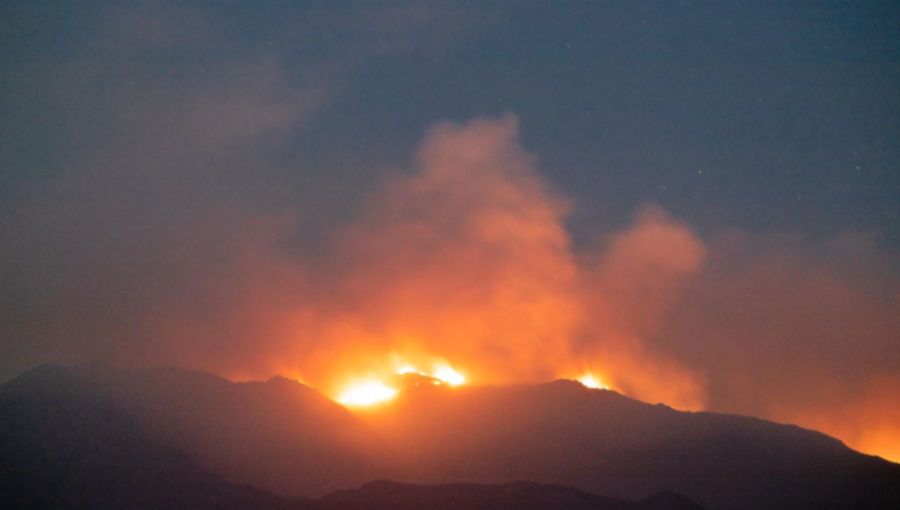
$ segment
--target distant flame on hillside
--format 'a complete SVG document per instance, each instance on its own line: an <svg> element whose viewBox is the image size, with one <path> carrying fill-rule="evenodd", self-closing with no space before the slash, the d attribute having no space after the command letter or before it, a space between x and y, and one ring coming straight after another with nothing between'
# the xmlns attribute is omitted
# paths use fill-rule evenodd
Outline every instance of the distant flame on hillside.
<svg viewBox="0 0 900 510"><path fill-rule="evenodd" d="M447 364L436 364L434 370L429 374L409 364L403 363L396 372L393 379L389 379L385 381L371 379L351 384L341 395L337 400L340 404L348 406L368 406L391 399L408 384L403 382L410 379L397 379L396 376L413 376L424 381L428 384L457 386L466 383L466 378ZM419 381L411 384L419 386Z"/></svg>
<svg viewBox="0 0 900 510"><path fill-rule="evenodd" d="M338 400L340 404L348 406L366 406L381 402L392 398L397 394L398 390L389 387L383 383L376 381L368 381L352 385Z"/></svg>
<svg viewBox="0 0 900 510"><path fill-rule="evenodd" d="M431 376L445 382L451 385L459 385L465 383L466 381L465 377L460 374L450 367L449 366L445 366L437 369Z"/></svg>
<svg viewBox="0 0 900 510"><path fill-rule="evenodd" d="M588 388L597 389L611 389L606 385L604 384L593 375L588 373L578 379L581 384Z"/></svg>

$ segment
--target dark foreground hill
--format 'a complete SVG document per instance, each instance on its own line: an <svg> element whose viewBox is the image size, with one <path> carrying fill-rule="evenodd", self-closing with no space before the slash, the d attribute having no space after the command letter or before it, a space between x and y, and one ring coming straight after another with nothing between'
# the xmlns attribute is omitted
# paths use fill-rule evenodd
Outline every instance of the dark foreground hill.
<svg viewBox="0 0 900 510"><path fill-rule="evenodd" d="M171 368L155 370L118 371L102 364L69 369L73 374L92 383L98 392L132 416L151 436L195 459L202 467L228 479L288 496L319 496L338 489L358 486L372 480L384 477L382 444L365 423L344 408L308 386L280 377L261 382L236 383L208 373Z"/></svg>
<svg viewBox="0 0 900 510"><path fill-rule="evenodd" d="M516 509L575 510L690 510L701 508L679 495L663 494L638 502L607 498L563 487L521 483L504 486L473 485L420 486L387 482L373 482L357 490L341 491L317 500L281 498L251 487L229 484L219 477L205 472L186 456L155 441L126 413L100 392L95 382L58 367L47 366L36 370L0 388L0 509L116 509L319 510L447 510Z"/></svg>
<svg viewBox="0 0 900 510"><path fill-rule="evenodd" d="M317 509L326 510L494 510L702 510L702 507L683 496L673 493L660 493L638 502L634 502L601 496L566 487L525 482L497 485L464 484L424 485L405 484L386 481L368 483L359 489L332 493L316 501Z"/></svg>
<svg viewBox="0 0 900 510"><path fill-rule="evenodd" d="M611 391L589 389L576 382L562 380L535 386L450 388L426 387L402 393L391 404L361 415L371 426L389 440L398 463L393 478L432 484L460 480L492 483L513 480L531 480L568 485L604 495L633 499L668 490L684 494L707 507L719 509L828 508L900 508L900 465L855 452L836 439L814 431L753 418L721 414L680 412L663 405L647 405Z"/></svg>
<svg viewBox="0 0 900 510"><path fill-rule="evenodd" d="M288 509L281 499L254 488L229 484L217 476L204 472L187 456L159 443L146 435L132 417L97 392L93 384L60 367L44 366L0 387L0 509L158 509L168 508L237 510L253 508Z"/></svg>
<svg viewBox="0 0 900 510"><path fill-rule="evenodd" d="M110 459L139 459L161 450L153 462L124 463L134 480L153 480L171 488L166 473L184 471L176 480L194 480L184 490L213 487L213 494L193 495L202 503L217 498L260 497L250 508L273 508L283 505L324 505L328 508L396 508L400 504L392 494L429 509L439 493L463 499L479 491L498 491L508 503L529 490L530 485L502 485L521 480L560 485L624 500L645 500L642 504L663 504L662 508L686 508L674 491L711 509L846 508L900 508L900 466L875 457L863 455L818 432L746 417L676 411L664 406L643 404L610 391L590 390L567 380L542 385L495 388L409 388L388 404L357 416L298 382L277 378L264 383L235 383L207 374L170 369L124 372L102 367L65 368L44 366L0 387L0 437L3 468L17 470L9 479L28 484L43 478L29 476L29 467L56 466L60 462L42 460L46 443L63 442L76 430L93 430L95 426L66 426L67 422L101 421L95 429L113 436L124 431L138 453L106 453L98 459L87 455L97 444L118 444L93 437L78 449L66 444L50 447L65 452L63 467L50 470L57 479L84 476L82 466L109 466ZM222 476L229 482L252 485L284 496L317 495L361 485L366 480L393 479L422 484L472 483L494 484L491 489L463 484L428 488L391 484L370 484L356 491L338 493L320 500L290 501L228 484L206 472ZM10 429L24 434L29 448L9 445ZM539 488L554 502L568 489ZM583 499L562 499L577 506L546 505L542 508L582 508ZM28 423L50 440L29 437Z"/></svg>

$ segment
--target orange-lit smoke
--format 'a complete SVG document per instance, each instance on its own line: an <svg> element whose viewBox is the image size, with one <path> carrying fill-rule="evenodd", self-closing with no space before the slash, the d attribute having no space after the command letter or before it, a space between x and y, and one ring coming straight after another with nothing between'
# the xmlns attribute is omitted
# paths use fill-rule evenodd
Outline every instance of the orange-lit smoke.
<svg viewBox="0 0 900 510"><path fill-rule="evenodd" d="M443 123L432 130L419 152L417 174L391 176L380 193L372 197L362 218L335 237L340 279L335 285L340 296L337 310L320 327L327 340L321 343L310 377L332 378L335 366L355 364L354 371L371 372L392 368L387 358L398 353L415 366L427 366L435 356L464 371L470 379L483 384L549 380L568 359L568 344L581 314L577 297L578 269L562 222L569 205L550 191L535 171L533 158L518 146L514 116L494 121L475 120L466 127Z"/></svg>
<svg viewBox="0 0 900 510"><path fill-rule="evenodd" d="M516 119L510 115L497 120L476 120L465 126L442 124L433 129L419 150L417 173L391 175L380 192L371 197L361 218L334 237L335 256L328 308L321 310L312 330L298 329L297 336L318 338L312 353L297 359L304 377L334 394L347 380L361 376L383 381L394 368L392 361L399 356L418 368L432 366L439 357L478 385L549 381L577 369L593 369L614 387L636 397L686 408L702 408L704 391L695 374L673 362L648 353L634 324L652 325L684 276L696 271L703 257L703 246L689 230L652 206L640 213L631 229L610 238L581 260L573 252L563 223L570 205L550 189L535 171L535 160L518 145Z"/></svg>
<svg viewBox="0 0 900 510"><path fill-rule="evenodd" d="M495 120L475 120L464 126L444 122L431 130L418 152L414 173L393 173L368 200L358 218L333 234L325 261L311 267L292 262L267 239L285 235L293 227L290 215L252 222L226 249L238 255L216 270L207 272L190 304L228 294L230 310L205 317L164 311L152 324L175 343L171 351L179 363L207 368L241 378L289 373L337 398L352 381L386 381L404 363L446 380L456 376L437 373L450 368L474 384L541 382L591 371L603 379L605 384L636 397L688 408L703 407L704 391L698 375L649 351L640 337L644 329L653 327L683 279L697 270L705 254L702 244L690 230L653 206L642 211L628 230L600 241L589 253L575 255L564 222L571 205L549 187L536 171L536 160L519 146L516 117L509 115ZM206 224L187 229L215 236L215 228Z"/></svg>
<svg viewBox="0 0 900 510"><path fill-rule="evenodd" d="M242 378L282 374L301 379L336 399L355 382L384 383L405 365L433 376L440 366L450 367L472 384L543 382L559 377L577 379L591 373L600 384L644 401L663 402L680 409L709 409L768 417L820 428L872 453L896 451L900 427L885 405L900 396L894 386L871 382L896 369L898 320L897 289L892 280L848 268L873 267L870 254L879 252L871 242L855 238L836 240L828 258L789 236L764 237L734 232L718 234L705 243L687 226L653 205L639 209L632 224L576 253L564 224L571 204L545 182L537 172L535 159L519 146L515 116L458 124L444 123L432 128L418 152L412 172L396 171L370 196L357 217L333 232L319 259L300 263L271 240L291 237L295 220L289 213L252 221L237 219L185 227L184 243L190 246L195 232L218 239L223 264L193 274L181 301L166 300L149 314L145 327L161 340L146 352L149 359L195 367ZM878 280L886 290L869 293L866 282ZM229 225L218 234L215 225Z"/></svg>
<svg viewBox="0 0 900 510"><path fill-rule="evenodd" d="M680 409L703 409L706 399L702 375L650 350L643 339L644 335L660 330L664 313L672 306L684 281L698 271L705 256L705 246L688 227L671 219L660 208L649 206L639 212L633 225L623 232L610 236L583 257L581 275L583 289L581 300L587 311L573 346L579 366L602 375L611 387L641 400L666 403Z"/></svg>
<svg viewBox="0 0 900 510"><path fill-rule="evenodd" d="M752 234L729 230L713 236L707 245L708 258L703 271L686 286L680 299L664 318L665 327L645 337L665 357L704 371L710 393L709 407L718 411L755 415L816 429L840 438L855 449L900 461L900 436L900 378L900 303L896 273L891 269L897 260L879 248L876 235L845 232L825 241L784 234Z"/></svg>

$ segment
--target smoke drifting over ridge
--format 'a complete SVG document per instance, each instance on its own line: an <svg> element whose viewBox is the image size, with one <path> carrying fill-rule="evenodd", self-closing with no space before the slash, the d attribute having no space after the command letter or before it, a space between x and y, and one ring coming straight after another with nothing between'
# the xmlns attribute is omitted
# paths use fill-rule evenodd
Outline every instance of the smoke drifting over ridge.
<svg viewBox="0 0 900 510"><path fill-rule="evenodd" d="M247 225L233 244L235 265L199 284L203 289L179 313L158 313L150 326L176 364L200 366L236 377L264 377L273 373L293 374L333 395L353 377L386 377L402 362L424 367L446 361L474 382L484 384L536 382L593 371L618 388L640 398L666 401L678 407L702 408L705 389L688 368L648 353L632 324L657 322L682 279L698 269L705 249L693 233L652 206L640 214L631 229L610 238L610 246L582 255L574 254L563 222L571 204L550 189L536 171L535 160L518 145L516 118L509 116L496 120L476 120L464 126L447 123L434 127L421 146L413 174L393 173L367 201L357 219L339 229L328 240L327 256L313 263L288 258L264 238L265 224ZM190 313L192 304L211 299L214 313ZM268 228L290 230L288 218L271 219ZM215 227L202 223L188 229L214 233Z"/></svg>
<svg viewBox="0 0 900 510"><path fill-rule="evenodd" d="M478 385L535 382L593 372L612 387L638 399L685 408L756 414L818 428L869 452L896 456L900 436L892 410L900 395L898 371L898 289L890 258L880 254L872 236L847 234L820 248L795 236L760 236L726 231L704 243L692 229L653 205L638 211L632 224L575 253L564 222L572 205L539 176L536 159L519 145L514 115L496 119L476 119L465 125L438 123L423 140L412 172L394 171L368 196L357 217L327 236L318 256L299 255L286 240L303 239L303 221L295 212L267 213L210 201L137 237L124 234L105 245L106 233L92 229L90 214L76 212L62 223L48 201L19 201L17 215L6 217L4 241L8 288L4 315L3 356L6 372L43 361L74 362L102 359L126 366L171 364L207 370L235 378L262 378L276 374L297 377L333 396L352 378L387 375L402 361L422 366L445 361ZM133 209L119 211L111 225L128 225ZM26 244L26 229L38 227L42 236ZM47 246L63 249L64 265Z"/></svg>

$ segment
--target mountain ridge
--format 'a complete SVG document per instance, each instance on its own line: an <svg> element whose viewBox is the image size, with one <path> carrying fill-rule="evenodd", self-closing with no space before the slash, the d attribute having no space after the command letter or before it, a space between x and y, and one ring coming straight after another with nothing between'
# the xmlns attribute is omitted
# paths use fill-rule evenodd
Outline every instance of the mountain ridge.
<svg viewBox="0 0 900 510"><path fill-rule="evenodd" d="M383 508L418 510L436 510L436 500L427 494L439 494L446 507L461 510L479 510L489 508L523 508L521 495L510 492L507 487L482 485L422 487L383 481L313 500L283 498L249 486L228 483L218 476L205 472L187 456L154 440L131 417L100 391L97 384L61 367L43 366L12 384L0 386L0 507L11 510L68 508L80 510L103 508L111 510L188 508L202 510L379 510ZM563 510L679 510L683 507L668 501L655 501L652 505L606 498L573 489L527 484L530 507ZM562 499L555 496L562 490L570 496ZM380 491L372 492L372 487L381 487Z"/></svg>
<svg viewBox="0 0 900 510"><path fill-rule="evenodd" d="M504 387L410 388L386 404L353 414L302 383L278 377L265 382L235 383L209 374L178 369L121 371L106 367L45 368L41 366L0 387L1 394L49 372L47 385L54 386L53 373L75 376L128 414L157 441L196 460L197 465L234 483L246 484L285 496L319 496L386 478L400 482L435 485L451 483L503 484L524 480L569 487L622 500L640 500L670 490L712 509L795 508L799 505L821 508L890 508L900 501L900 465L855 452L839 441L822 433L751 417L678 411L662 404L646 404L611 391L589 389L571 381Z"/></svg>

